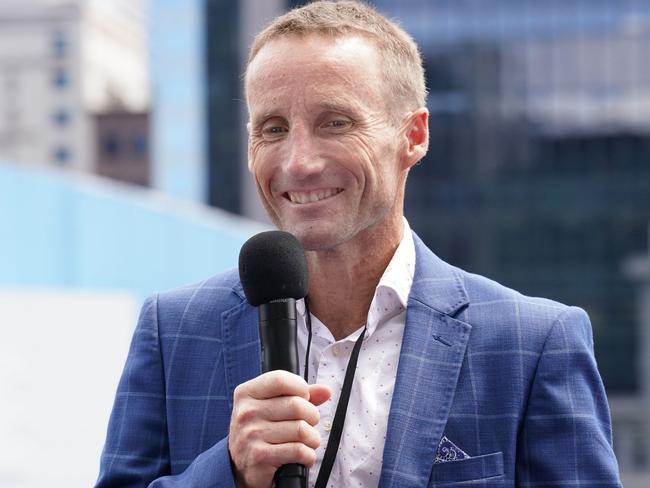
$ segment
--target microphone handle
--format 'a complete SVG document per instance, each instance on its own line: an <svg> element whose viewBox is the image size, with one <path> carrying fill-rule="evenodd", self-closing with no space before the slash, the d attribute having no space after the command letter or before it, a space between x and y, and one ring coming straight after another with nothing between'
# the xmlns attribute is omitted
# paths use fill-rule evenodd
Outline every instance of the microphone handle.
<svg viewBox="0 0 650 488"><path fill-rule="evenodd" d="M304 465L294 463L281 466L276 472L274 477L275 487L278 488L307 488L307 470Z"/></svg>
<svg viewBox="0 0 650 488"><path fill-rule="evenodd" d="M258 306L260 339L262 347L262 370L266 372L276 370L284 370L299 375L299 369L296 332L297 316L295 298L275 300ZM304 465L294 463L281 466L276 472L274 478L276 488L307 488L307 470Z"/></svg>
<svg viewBox="0 0 650 488"><path fill-rule="evenodd" d="M258 307L259 319L259 330L262 349L262 370L266 372L276 370L283 370L299 375L299 370L296 331L297 316L295 299L289 298L265 303Z"/></svg>

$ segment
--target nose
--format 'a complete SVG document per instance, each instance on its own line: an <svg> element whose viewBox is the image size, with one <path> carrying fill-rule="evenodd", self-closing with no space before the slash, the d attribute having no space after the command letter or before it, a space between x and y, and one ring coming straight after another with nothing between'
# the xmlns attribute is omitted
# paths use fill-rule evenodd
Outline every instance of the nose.
<svg viewBox="0 0 650 488"><path fill-rule="evenodd" d="M314 174L319 173L322 169L322 160L319 154L319 146L313 134L307 127L301 126L296 126L289 131L289 135L287 139L288 145L288 153L283 165L283 170L294 178L299 179L304 179Z"/></svg>

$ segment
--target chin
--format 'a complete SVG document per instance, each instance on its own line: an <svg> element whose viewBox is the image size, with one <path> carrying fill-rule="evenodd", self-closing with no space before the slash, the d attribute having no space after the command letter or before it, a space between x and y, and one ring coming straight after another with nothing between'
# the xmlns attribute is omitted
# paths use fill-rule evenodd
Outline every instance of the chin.
<svg viewBox="0 0 650 488"><path fill-rule="evenodd" d="M345 240L343 236L340 228L336 229L307 227L299 226L293 226L289 225L282 229L292 234L300 241L305 251L321 251L335 248Z"/></svg>

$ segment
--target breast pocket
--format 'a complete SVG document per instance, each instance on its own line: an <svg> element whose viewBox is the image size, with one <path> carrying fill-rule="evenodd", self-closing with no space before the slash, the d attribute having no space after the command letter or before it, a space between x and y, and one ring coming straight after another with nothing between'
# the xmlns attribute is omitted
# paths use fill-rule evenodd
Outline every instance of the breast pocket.
<svg viewBox="0 0 650 488"><path fill-rule="evenodd" d="M434 464L429 484L430 487L444 486L447 483L470 481L480 481L498 477L504 475L503 456L502 452L497 452L455 461Z"/></svg>

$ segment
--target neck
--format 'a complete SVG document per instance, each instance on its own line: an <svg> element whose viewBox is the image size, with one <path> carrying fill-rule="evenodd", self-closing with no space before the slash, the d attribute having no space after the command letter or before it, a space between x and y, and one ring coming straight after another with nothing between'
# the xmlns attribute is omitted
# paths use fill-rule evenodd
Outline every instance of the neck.
<svg viewBox="0 0 650 488"><path fill-rule="evenodd" d="M309 296L310 311L326 325L336 340L344 338L366 323L369 308L379 281L402 239L402 224L400 219L399 225L392 226L393 232L383 232L370 238L363 239L358 236L353 240L330 250L306 252L310 273Z"/></svg>

